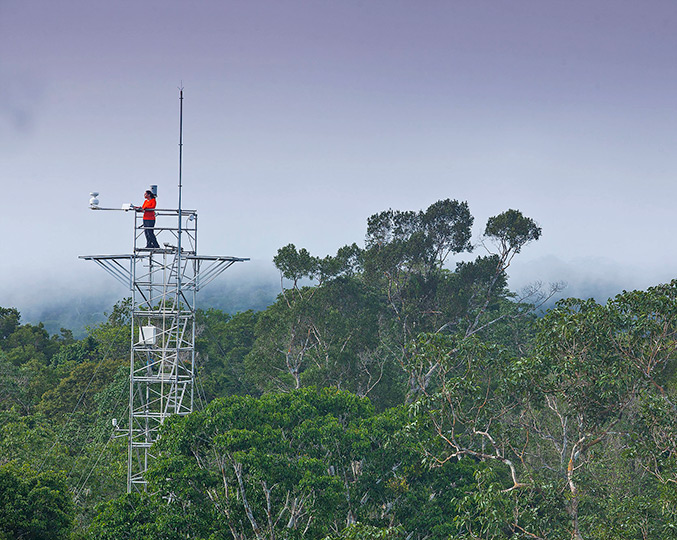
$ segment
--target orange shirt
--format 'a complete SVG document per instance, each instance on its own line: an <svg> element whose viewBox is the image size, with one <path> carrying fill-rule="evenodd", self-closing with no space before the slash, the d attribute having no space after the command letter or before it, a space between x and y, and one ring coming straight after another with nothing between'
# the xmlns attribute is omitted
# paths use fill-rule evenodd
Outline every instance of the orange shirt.
<svg viewBox="0 0 677 540"><path fill-rule="evenodd" d="M155 212L153 211L156 207L156 198L152 198L144 201L144 202L141 208L144 209L143 220L155 220Z"/></svg>

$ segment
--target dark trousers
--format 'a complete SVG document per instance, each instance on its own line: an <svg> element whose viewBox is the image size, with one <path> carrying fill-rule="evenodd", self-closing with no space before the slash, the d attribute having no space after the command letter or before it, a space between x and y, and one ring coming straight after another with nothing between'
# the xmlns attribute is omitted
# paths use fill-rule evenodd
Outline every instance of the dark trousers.
<svg viewBox="0 0 677 540"><path fill-rule="evenodd" d="M160 247L155 236L154 232L155 220L147 220L143 219L143 224L145 231L146 242L147 244L146 248L158 248Z"/></svg>

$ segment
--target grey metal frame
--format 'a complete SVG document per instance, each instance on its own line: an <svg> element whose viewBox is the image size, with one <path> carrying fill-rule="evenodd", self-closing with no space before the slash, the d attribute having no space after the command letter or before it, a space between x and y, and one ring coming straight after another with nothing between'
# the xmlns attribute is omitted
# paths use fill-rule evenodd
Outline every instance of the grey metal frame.
<svg viewBox="0 0 677 540"><path fill-rule="evenodd" d="M94 261L116 279L129 287L132 294L131 341L129 388L127 491L147 489L145 474L153 457L152 444L158 439L160 427L169 416L191 414L194 406L196 293L234 263L250 259L227 256L198 256L197 251L197 212L193 210L177 210L157 209L155 234L162 249L148 249L138 244L145 239L142 214L135 211L133 253L120 255L88 255L80 258ZM177 226L166 226L173 221Z"/></svg>

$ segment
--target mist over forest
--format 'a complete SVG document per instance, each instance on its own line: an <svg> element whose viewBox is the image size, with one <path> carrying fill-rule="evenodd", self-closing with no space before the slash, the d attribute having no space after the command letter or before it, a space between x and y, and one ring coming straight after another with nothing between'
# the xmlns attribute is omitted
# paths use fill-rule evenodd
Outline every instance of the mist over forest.
<svg viewBox="0 0 677 540"><path fill-rule="evenodd" d="M82 279L62 278L57 275L43 283L33 281L31 285L0 289L0 306L15 307L21 312L22 322L34 324L43 323L48 332L57 335L62 327L71 330L78 339L85 335L86 327L103 322L115 303L130 295L128 290L93 264L83 262L88 268L79 270ZM517 291L535 283L559 283L564 287L544 305L544 309L551 308L558 299L569 297L585 299L592 298L601 303L625 290L642 289L668 279L662 275L644 275L631 267L620 267L611 261L602 259L581 259L567 262L552 256L526 262L516 261L508 273L511 289ZM198 293L198 306L203 309L214 308L230 314L248 310L260 311L272 304L281 290L280 274L274 267L271 261L254 260L238 264ZM82 288L82 281L90 281L90 285Z"/></svg>
<svg viewBox="0 0 677 540"><path fill-rule="evenodd" d="M81 262L89 268L79 271L82 278L79 282L67 277L62 280L55 276L43 283L33 283L30 288L14 287L10 290L0 290L0 305L4 307L15 307L20 311L22 322L34 324L42 323L49 334L58 334L61 328L71 330L76 338L84 337L87 327L103 322L117 302L129 296L129 290L91 262ZM273 302L280 291L280 276L271 264L254 261L238 264L198 293L198 306L203 309L214 308L230 314L248 310L263 310ZM86 287L81 286L83 282L88 283Z"/></svg>

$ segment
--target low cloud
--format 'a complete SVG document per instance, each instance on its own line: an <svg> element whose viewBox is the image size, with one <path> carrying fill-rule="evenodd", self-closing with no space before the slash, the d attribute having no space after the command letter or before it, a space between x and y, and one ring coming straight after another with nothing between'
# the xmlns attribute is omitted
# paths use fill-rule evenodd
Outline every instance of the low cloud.
<svg viewBox="0 0 677 540"><path fill-rule="evenodd" d="M22 323L38 324L43 323L50 334L58 334L61 328L72 330L76 337L83 337L87 326L91 326L104 321L117 302L132 295L127 288L97 267L90 270L69 271L67 267L55 271L51 277L46 278L36 270L25 272L23 277L0 289L0 307L13 307L19 310ZM228 313L233 313L250 309L262 310L272 303L280 291L279 275L270 262L254 260L235 264L198 293L198 308L216 308Z"/></svg>
<svg viewBox="0 0 677 540"><path fill-rule="evenodd" d="M528 261L518 261L510 270L510 288L517 290L535 282L546 283L564 283L565 287L553 297L552 301L572 297L584 299L593 298L598 302L602 303L626 290L642 290L652 286L670 281L671 277L667 274L656 271L647 272L635 267L620 264L608 258L582 258L566 261L554 256L550 256Z"/></svg>

